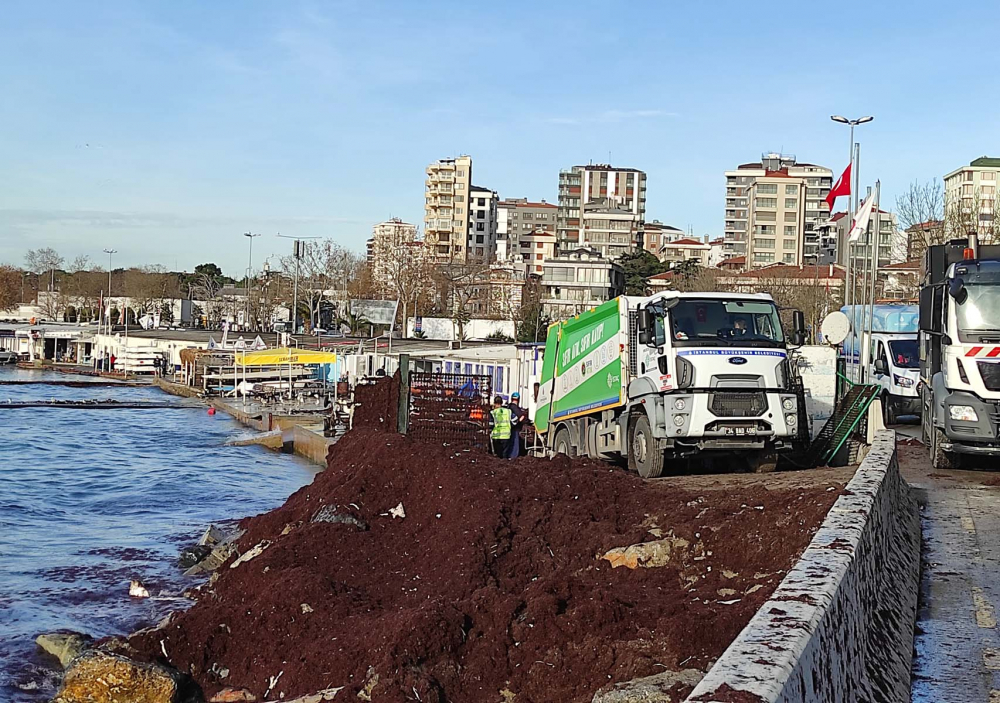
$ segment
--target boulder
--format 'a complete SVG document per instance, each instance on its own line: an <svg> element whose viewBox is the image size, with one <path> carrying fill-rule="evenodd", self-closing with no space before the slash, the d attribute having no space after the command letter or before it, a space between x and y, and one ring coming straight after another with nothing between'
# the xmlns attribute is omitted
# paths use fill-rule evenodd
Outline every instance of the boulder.
<svg viewBox="0 0 1000 703"><path fill-rule="evenodd" d="M691 668L679 671L665 671L653 675L616 684L606 690L599 691L593 698L592 703L678 703L684 698L677 692L680 687L695 687L704 676L703 672Z"/></svg>
<svg viewBox="0 0 1000 703"><path fill-rule="evenodd" d="M39 635L36 639L36 643L42 650L58 659L62 667L66 668L70 661L92 644L93 638L86 634L74 632L58 632Z"/></svg>
<svg viewBox="0 0 1000 703"><path fill-rule="evenodd" d="M122 656L98 650L88 650L73 660L66 672L62 687L51 703L200 703L203 699L196 685L187 677L174 670L154 664L142 664Z"/></svg>

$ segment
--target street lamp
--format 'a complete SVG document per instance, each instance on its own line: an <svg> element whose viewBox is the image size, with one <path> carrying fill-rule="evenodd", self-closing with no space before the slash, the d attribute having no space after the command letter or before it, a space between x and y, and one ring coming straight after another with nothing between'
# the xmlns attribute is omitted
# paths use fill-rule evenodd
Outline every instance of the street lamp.
<svg viewBox="0 0 1000 703"><path fill-rule="evenodd" d="M251 321L251 287L252 265L252 243L254 238L262 236L259 234L254 234L247 232L242 235L249 239L249 260L246 279L247 311L246 321L247 329L250 329Z"/></svg>
<svg viewBox="0 0 1000 703"><path fill-rule="evenodd" d="M108 302L107 302L109 314L108 313L109 323L109 332L110 330L110 310L111 300L112 270L112 255L118 251L116 250L107 248L103 250L109 256L108 289ZM100 312L101 317L103 317L104 312L102 309Z"/></svg>

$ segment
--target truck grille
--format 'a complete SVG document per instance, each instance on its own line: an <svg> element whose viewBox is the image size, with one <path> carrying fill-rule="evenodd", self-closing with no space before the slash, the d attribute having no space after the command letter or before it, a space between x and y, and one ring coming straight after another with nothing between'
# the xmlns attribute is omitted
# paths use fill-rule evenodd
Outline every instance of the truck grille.
<svg viewBox="0 0 1000 703"><path fill-rule="evenodd" d="M993 391L1000 391L1000 363L987 362L978 360L977 365L986 389Z"/></svg>
<svg viewBox="0 0 1000 703"><path fill-rule="evenodd" d="M709 395L709 409L716 417L754 417L762 415L766 409L767 405L765 394L758 392L714 392Z"/></svg>

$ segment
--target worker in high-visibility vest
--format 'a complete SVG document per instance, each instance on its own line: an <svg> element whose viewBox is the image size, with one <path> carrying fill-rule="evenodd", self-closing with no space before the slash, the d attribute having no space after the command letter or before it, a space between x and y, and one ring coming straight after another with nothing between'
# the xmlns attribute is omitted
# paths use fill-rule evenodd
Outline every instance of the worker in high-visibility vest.
<svg viewBox="0 0 1000 703"><path fill-rule="evenodd" d="M510 408L504 407L503 398L498 394L494 399L494 407L490 414L492 427L490 436L493 454L500 458L507 458L509 453L509 445L512 433Z"/></svg>

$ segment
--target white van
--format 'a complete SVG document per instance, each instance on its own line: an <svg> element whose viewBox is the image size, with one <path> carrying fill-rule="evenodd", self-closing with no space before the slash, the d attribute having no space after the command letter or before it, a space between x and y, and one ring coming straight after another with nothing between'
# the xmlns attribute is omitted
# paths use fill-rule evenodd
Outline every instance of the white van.
<svg viewBox="0 0 1000 703"><path fill-rule="evenodd" d="M919 376L918 334L906 333L886 333L874 332L871 337L872 350L871 357L873 359L869 377L869 383L881 385L883 389L880 397L883 407L885 425L895 424L901 415L920 415L921 410L917 387Z"/></svg>

